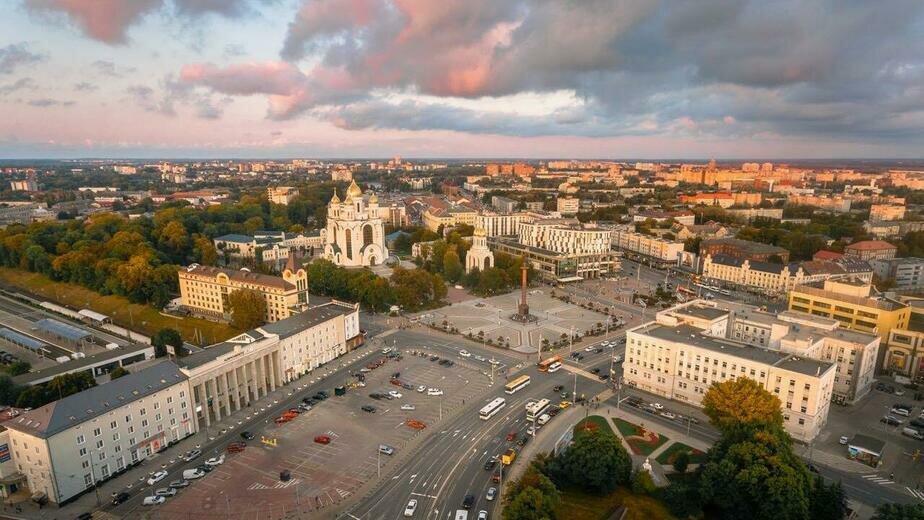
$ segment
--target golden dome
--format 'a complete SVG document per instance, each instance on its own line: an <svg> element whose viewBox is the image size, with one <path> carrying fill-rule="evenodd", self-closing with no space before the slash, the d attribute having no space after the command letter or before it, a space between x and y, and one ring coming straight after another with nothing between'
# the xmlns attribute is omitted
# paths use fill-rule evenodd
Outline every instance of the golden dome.
<svg viewBox="0 0 924 520"><path fill-rule="evenodd" d="M369 203L372 204L377 204L378 202L378 198L376 194L374 193L373 192L369 198Z"/></svg>
<svg viewBox="0 0 924 520"><path fill-rule="evenodd" d="M482 237L486 235L485 230L481 227L476 227L474 231L474 235L480 237Z"/></svg>
<svg viewBox="0 0 924 520"><path fill-rule="evenodd" d="M354 198L359 196L363 193L357 184L356 184L355 180L352 180L351 183L346 192L346 198Z"/></svg>
<svg viewBox="0 0 924 520"><path fill-rule="evenodd" d="M334 189L333 196L331 200L330 199L330 204L339 204L341 201L337 194L336 189Z"/></svg>

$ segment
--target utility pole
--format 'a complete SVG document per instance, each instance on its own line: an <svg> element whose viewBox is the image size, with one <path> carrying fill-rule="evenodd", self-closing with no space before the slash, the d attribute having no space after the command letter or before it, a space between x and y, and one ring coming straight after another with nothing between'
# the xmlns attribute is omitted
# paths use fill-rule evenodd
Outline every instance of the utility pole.
<svg viewBox="0 0 924 520"><path fill-rule="evenodd" d="M576 403L576 387L577 373L574 373L573 393L573 396L572 403Z"/></svg>

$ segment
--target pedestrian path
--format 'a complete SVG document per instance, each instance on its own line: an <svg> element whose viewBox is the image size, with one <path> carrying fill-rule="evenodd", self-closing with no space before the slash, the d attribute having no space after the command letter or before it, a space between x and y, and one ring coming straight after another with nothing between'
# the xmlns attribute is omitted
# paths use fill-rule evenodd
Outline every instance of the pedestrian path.
<svg viewBox="0 0 924 520"><path fill-rule="evenodd" d="M910 488L906 486L905 489L909 494L918 499L922 501L924 501L924 491L919 490Z"/></svg>
<svg viewBox="0 0 924 520"><path fill-rule="evenodd" d="M861 476L862 478L871 482L881 485L889 485L894 483L894 481L888 478L879 476L878 474L869 474Z"/></svg>

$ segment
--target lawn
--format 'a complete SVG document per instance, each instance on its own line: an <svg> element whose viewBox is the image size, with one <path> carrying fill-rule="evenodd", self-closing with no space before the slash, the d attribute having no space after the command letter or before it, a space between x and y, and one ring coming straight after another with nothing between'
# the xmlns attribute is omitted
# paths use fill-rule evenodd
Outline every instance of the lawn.
<svg viewBox="0 0 924 520"><path fill-rule="evenodd" d="M54 281L38 273L33 273L17 269L0 268L0 283L13 287L18 291L38 299L51 301L75 310L87 308L111 317L114 323L137 331L152 337L159 329L168 327L178 330L186 341L196 344L209 344L227 339L238 332L227 324L218 323L196 318L181 318L163 315L156 309L148 305L131 303L124 297L112 295L105 296L78 285ZM202 342L195 341L197 335L202 338Z"/></svg>
<svg viewBox="0 0 924 520"><path fill-rule="evenodd" d="M690 464L701 464L705 461L706 457L705 453L680 442L674 442L657 457L656 460L663 465L672 465L674 458L679 453L686 450L690 455Z"/></svg>
<svg viewBox="0 0 924 520"><path fill-rule="evenodd" d="M573 520L606 520L618 506L624 505L629 509L625 520L673 520L674 518L662 504L655 499L644 495L633 495L629 489L621 488L608 495L600 496L575 488L569 488L561 491L561 503L556 512L558 518Z"/></svg>
<svg viewBox="0 0 924 520"><path fill-rule="evenodd" d="M653 431L647 430L640 426L618 418L613 418L614 423L632 450L635 455L649 455L669 440L668 437L659 434Z"/></svg>
<svg viewBox="0 0 924 520"><path fill-rule="evenodd" d="M615 434L603 416L592 415L580 421L575 427L574 431L577 433L583 429L600 431L611 436L615 436Z"/></svg>

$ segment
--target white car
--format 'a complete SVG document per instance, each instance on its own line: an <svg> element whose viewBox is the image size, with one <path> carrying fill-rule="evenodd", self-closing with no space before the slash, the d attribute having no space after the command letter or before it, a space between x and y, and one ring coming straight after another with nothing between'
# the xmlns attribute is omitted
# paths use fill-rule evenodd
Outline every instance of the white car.
<svg viewBox="0 0 924 520"><path fill-rule="evenodd" d="M651 406L656 409L658 410L662 410L664 408L662 404L660 403L654 402L656 403L651 403Z"/></svg>
<svg viewBox="0 0 924 520"><path fill-rule="evenodd" d="M849 438L846 436L841 436L839 439L839 444L843 445L847 445L849 442Z"/></svg>
<svg viewBox="0 0 924 520"><path fill-rule="evenodd" d="M362 373L367 373L372 371L368 368L364 367L360 369L361 374Z"/></svg>
<svg viewBox="0 0 924 520"><path fill-rule="evenodd" d="M529 435L534 435L541 427L534 425L529 427L525 432Z"/></svg>
<svg viewBox="0 0 924 520"><path fill-rule="evenodd" d="M472 357L478 361L484 362L487 359L484 357L479 355L475 355Z"/></svg>
<svg viewBox="0 0 924 520"><path fill-rule="evenodd" d="M677 417L672 413L668 411L663 411L658 414L665 418L673 420Z"/></svg>
<svg viewBox="0 0 924 520"><path fill-rule="evenodd" d="M417 499L410 499L405 509L404 514L405 517L411 517L415 514L417 505Z"/></svg>
<svg viewBox="0 0 924 520"><path fill-rule="evenodd" d="M429 388L427 391L427 395L430 396L440 396L444 395L443 391L439 389L435 388Z"/></svg>
<svg viewBox="0 0 924 520"><path fill-rule="evenodd" d="M169 488L161 488L156 490L155 493L156 496L167 497L171 497L177 495L177 490L173 488L167 487Z"/></svg>
<svg viewBox="0 0 924 520"><path fill-rule="evenodd" d="M458 353L463 357L471 357L471 353L466 350L462 350Z"/></svg>
<svg viewBox="0 0 924 520"><path fill-rule="evenodd" d="M211 458L205 461L205 464L209 466L217 466L223 464L225 458L224 454L220 455L221 456Z"/></svg>
<svg viewBox="0 0 924 520"><path fill-rule="evenodd" d="M413 411L417 408L414 405L410 404L405 404L401 406L401 410L406 411Z"/></svg>
<svg viewBox="0 0 924 520"><path fill-rule="evenodd" d="M499 365L500 363L501 362L493 358L489 360L489 363L493 365Z"/></svg>
<svg viewBox="0 0 924 520"><path fill-rule="evenodd" d="M390 390L387 394L394 398L402 398L403 396L401 393L394 390Z"/></svg>
<svg viewBox="0 0 924 520"><path fill-rule="evenodd" d="M601 346L606 348L610 346L610 342L608 341L603 341L602 343L601 341Z"/></svg>
<svg viewBox="0 0 924 520"><path fill-rule="evenodd" d="M480 510L478 514L477 520L488 520L488 514L486 510Z"/></svg>
<svg viewBox="0 0 924 520"><path fill-rule="evenodd" d="M143 499L142 505L146 506L157 505L164 503L166 499L162 496L158 496L148 496Z"/></svg>
<svg viewBox="0 0 924 520"><path fill-rule="evenodd" d="M147 485L153 485L157 483L166 478L168 474L167 471L161 470L154 473L147 481Z"/></svg>
<svg viewBox="0 0 924 520"><path fill-rule="evenodd" d="M417 387L417 392L422 393L426 392L427 388L426 386L422 385L421 385Z"/></svg>
<svg viewBox="0 0 924 520"><path fill-rule="evenodd" d="M584 349L585 352L591 352L595 350L595 347L593 346L589 346Z"/></svg>

